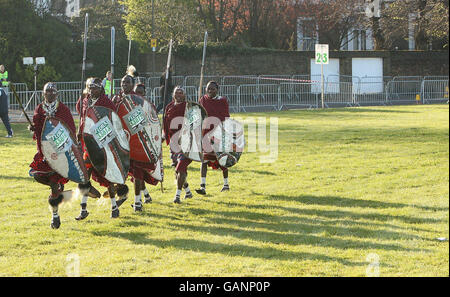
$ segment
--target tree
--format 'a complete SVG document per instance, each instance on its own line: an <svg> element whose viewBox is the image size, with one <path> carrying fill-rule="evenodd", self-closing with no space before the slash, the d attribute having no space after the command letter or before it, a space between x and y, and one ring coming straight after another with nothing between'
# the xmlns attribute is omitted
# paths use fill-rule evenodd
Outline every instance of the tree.
<svg viewBox="0 0 450 297"><path fill-rule="evenodd" d="M352 40L352 38L348 39L348 32L354 29L362 29L361 26L364 11L361 0L331 0L327 1L305 0L296 1L296 9L299 17L314 19L314 26L310 29L314 30L318 29L321 43L327 43L330 45L330 49L338 50Z"/></svg>
<svg viewBox="0 0 450 297"><path fill-rule="evenodd" d="M98 1L80 9L79 17L71 17L70 23L73 29L74 41L82 41L84 32L85 22L85 16L87 12L89 15L89 39L93 40L106 39L110 39L111 27L115 26L116 34L116 39L126 39L125 30L125 18L126 13L122 5L118 1L104 0L98 0Z"/></svg>
<svg viewBox="0 0 450 297"><path fill-rule="evenodd" d="M203 33L205 29L193 9L185 4L185 1L173 0L155 0L153 4L154 10L154 21L153 19L154 28L152 28L152 1L146 0L124 0L120 2L126 9L127 13L124 17L126 23L125 28L127 33L131 32L133 40L139 41L143 48L149 48L152 37L152 31L154 34L153 38L158 39L160 45L168 44L170 39L174 40L175 44L196 42L203 40Z"/></svg>
<svg viewBox="0 0 450 297"><path fill-rule="evenodd" d="M205 25L211 33L213 40L220 42L227 42L234 41L238 43L243 43L253 47L288 48L295 30L295 19L293 1L279 0L195 0L199 15Z"/></svg>
<svg viewBox="0 0 450 297"><path fill-rule="evenodd" d="M382 31L385 37L387 47L392 47L399 38L405 40L408 38L410 21L413 21L415 46L416 50L426 50L429 44L435 41L441 41L444 47L448 47L448 30L449 26L448 21L448 0L411 0L407 1L397 1L391 4L384 9L381 21Z"/></svg>
<svg viewBox="0 0 450 297"><path fill-rule="evenodd" d="M227 42L234 36L236 36L244 31L243 21L244 11L244 1L236 0L195 0L195 4L199 15L205 27L210 31L211 39L217 42Z"/></svg>
<svg viewBox="0 0 450 297"><path fill-rule="evenodd" d="M0 0L0 4L2 16L0 20L0 56L2 60L2 64L6 65L12 81L19 82L26 82L30 87L34 84L33 79L33 72L29 66L23 65L23 57L38 57L42 56L46 58L46 65L40 69L38 80L38 88L42 87L44 82L51 80L55 81L63 77L70 79L75 79L76 65L74 59L74 55L73 46L71 42L71 33L68 27L55 18L48 14L38 15L32 2L25 0Z"/></svg>

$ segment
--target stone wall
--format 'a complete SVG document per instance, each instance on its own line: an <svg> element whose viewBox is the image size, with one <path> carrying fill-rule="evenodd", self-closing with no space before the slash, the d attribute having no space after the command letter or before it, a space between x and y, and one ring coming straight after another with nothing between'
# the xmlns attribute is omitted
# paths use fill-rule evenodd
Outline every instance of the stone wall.
<svg viewBox="0 0 450 297"><path fill-rule="evenodd" d="M285 74L310 74L310 59L314 58L314 52L286 51L271 52L237 55L226 55L222 56L214 54L207 55L205 70L205 75L238 75ZM340 75L352 75L352 58L377 57L383 58L383 75L388 76L410 76L449 75L449 51L330 51L330 58L340 58ZM195 59L173 56L174 75L199 75L201 66L201 56ZM147 73L152 72L153 66L152 52L147 54L141 54L137 68L140 73ZM158 75L165 69L167 61L167 54L155 53L155 70Z"/></svg>

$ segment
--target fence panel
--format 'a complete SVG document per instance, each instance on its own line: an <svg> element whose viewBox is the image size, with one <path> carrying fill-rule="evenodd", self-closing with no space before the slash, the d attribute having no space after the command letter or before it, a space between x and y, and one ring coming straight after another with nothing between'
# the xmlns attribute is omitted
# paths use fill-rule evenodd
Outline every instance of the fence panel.
<svg viewBox="0 0 450 297"><path fill-rule="evenodd" d="M424 76L423 80L449 80L449 76Z"/></svg>
<svg viewBox="0 0 450 297"><path fill-rule="evenodd" d="M42 102L43 98L43 91L35 91L37 92L31 91L25 92L26 94L26 101L21 101L25 111L34 111L34 110L38 104L39 105Z"/></svg>
<svg viewBox="0 0 450 297"><path fill-rule="evenodd" d="M367 105L375 104L377 105L382 104L383 106L386 102L386 85L385 78L381 76L367 77L368 76L361 78L359 88L359 92L354 95L356 103L360 105L362 104Z"/></svg>
<svg viewBox="0 0 450 297"><path fill-rule="evenodd" d="M162 97L160 95L160 88L158 87L151 89L151 94L149 98L152 103L158 108L162 102Z"/></svg>
<svg viewBox="0 0 450 297"><path fill-rule="evenodd" d="M76 103L78 99L81 95L81 90L79 89L75 89L77 90L64 90L58 91L58 99L68 107L74 113L76 113Z"/></svg>
<svg viewBox="0 0 450 297"><path fill-rule="evenodd" d="M184 86L185 76L173 76L172 78L172 82L173 86Z"/></svg>
<svg viewBox="0 0 450 297"><path fill-rule="evenodd" d="M223 96L227 97L229 106L232 111L237 112L239 111L239 103L238 90L238 86L234 85L221 85L220 87L219 94Z"/></svg>
<svg viewBox="0 0 450 297"><path fill-rule="evenodd" d="M422 84L422 98L424 104L431 103L439 103L448 102L449 98L449 82L448 78L445 80L424 80Z"/></svg>
<svg viewBox="0 0 450 297"><path fill-rule="evenodd" d="M281 104L280 109L286 106L304 107L311 108L318 106L318 100L320 96L312 92L313 85L317 83L280 83L280 88Z"/></svg>
<svg viewBox="0 0 450 297"><path fill-rule="evenodd" d="M16 92L24 92L29 91L28 87L26 83L13 83L13 84L15 88Z"/></svg>
<svg viewBox="0 0 450 297"><path fill-rule="evenodd" d="M246 111L246 108L265 107L272 107L277 110L279 106L279 85L273 84L261 84L259 85L241 85L238 89L240 101L240 106L242 110Z"/></svg>
<svg viewBox="0 0 450 297"><path fill-rule="evenodd" d="M153 90L154 88L159 87L160 87L160 77L150 77L148 78L147 79L147 84L149 88Z"/></svg>
<svg viewBox="0 0 450 297"><path fill-rule="evenodd" d="M423 77L421 76L396 76L391 80L398 81L422 81L423 79Z"/></svg>
<svg viewBox="0 0 450 297"><path fill-rule="evenodd" d="M416 103L416 96L421 93L422 81L418 80L408 81L395 80L395 77L392 81L388 82L386 89L386 101L392 104L399 104L403 103L405 104Z"/></svg>
<svg viewBox="0 0 450 297"><path fill-rule="evenodd" d="M386 76L364 77L329 75L324 83L325 91L324 103L328 106L343 106L393 104L416 104L416 96L420 95L422 102L427 104L448 102L449 94L449 76L402 76L392 77ZM261 107L263 109L272 108L277 110L286 107L310 108L319 106L321 87L321 76L299 75L240 75L219 77L211 75L204 77L204 84L211 80L219 81L220 85L219 94L228 97L230 110L239 112ZM75 105L81 93L81 81L73 82L56 82L59 92L59 99L75 113ZM30 91L25 83L14 83L20 100L27 112L32 113L36 106L42 102L42 91ZM173 76L173 85L183 85L186 91L187 100L198 102L198 87L200 76ZM161 106L161 99L159 89L160 77L139 77L140 81L146 82L147 94L148 98L157 106ZM9 89L9 108L13 113L12 117L21 117L20 107ZM115 79L115 92L120 91L120 79Z"/></svg>
<svg viewBox="0 0 450 297"><path fill-rule="evenodd" d="M260 75L259 78L259 83L262 84L275 84L288 83L292 82L292 75Z"/></svg>
<svg viewBox="0 0 450 297"><path fill-rule="evenodd" d="M198 102L198 87L196 86L185 86L184 88L186 92L186 100L196 102Z"/></svg>
<svg viewBox="0 0 450 297"><path fill-rule="evenodd" d="M80 90L83 88L84 90L84 86L82 86L82 82L80 81L76 81L74 82L55 82L56 85L58 90Z"/></svg>
<svg viewBox="0 0 450 297"><path fill-rule="evenodd" d="M259 77L255 75L242 75L238 76L224 76L221 81L221 85L235 85L237 86L242 85L259 84Z"/></svg>
<svg viewBox="0 0 450 297"><path fill-rule="evenodd" d="M325 86L324 99L324 103L326 106L333 105L339 105L352 106L355 102L353 95L354 95L353 90L353 82L329 82L328 80Z"/></svg>
<svg viewBox="0 0 450 297"><path fill-rule="evenodd" d="M28 97L27 96L27 92L29 91L26 83L13 83L13 85L20 100L25 103L21 103L24 105L27 101ZM14 110L18 110L18 104L14 97L14 95L11 89L11 88L6 89L6 90L8 97L8 103L9 109Z"/></svg>
<svg viewBox="0 0 450 297"><path fill-rule="evenodd" d="M186 76L184 82L184 86L197 86L197 89L200 83L200 76L196 76ZM205 87L208 82L211 81L215 81L219 83L221 81L221 77L216 75L207 75L203 77L203 86Z"/></svg>

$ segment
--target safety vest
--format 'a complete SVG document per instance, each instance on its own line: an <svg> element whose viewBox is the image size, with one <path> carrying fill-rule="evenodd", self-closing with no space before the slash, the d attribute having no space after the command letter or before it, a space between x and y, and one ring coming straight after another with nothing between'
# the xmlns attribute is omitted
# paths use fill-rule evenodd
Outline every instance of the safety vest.
<svg viewBox="0 0 450 297"><path fill-rule="evenodd" d="M7 87L9 86L9 82L7 81L8 79L8 73L6 70L4 73L0 73L0 80L3 79L5 79L5 81L2 81L2 86Z"/></svg>
<svg viewBox="0 0 450 297"><path fill-rule="evenodd" d="M105 81L105 94L110 97L111 97L111 81L107 79ZM113 85L113 94L115 94L114 89L114 82Z"/></svg>

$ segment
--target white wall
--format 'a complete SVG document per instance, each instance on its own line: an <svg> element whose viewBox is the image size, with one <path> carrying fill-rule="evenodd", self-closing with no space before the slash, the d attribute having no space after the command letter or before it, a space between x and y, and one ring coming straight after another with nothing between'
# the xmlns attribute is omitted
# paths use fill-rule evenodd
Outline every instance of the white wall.
<svg viewBox="0 0 450 297"><path fill-rule="evenodd" d="M352 76L361 78L361 82L360 89L361 93L378 93L383 92L383 58L352 58ZM355 84L355 77L353 81Z"/></svg>
<svg viewBox="0 0 450 297"><path fill-rule="evenodd" d="M324 72L324 78L326 82L328 75L339 75L340 73L339 63L339 59L335 59L331 58L330 60L329 58L329 64L323 66ZM321 65L319 64L315 64L315 59L311 59L311 81L321 81ZM321 88L320 84L316 84L318 85L313 85L312 89L312 93L321 93ZM339 92L339 90L336 91Z"/></svg>

